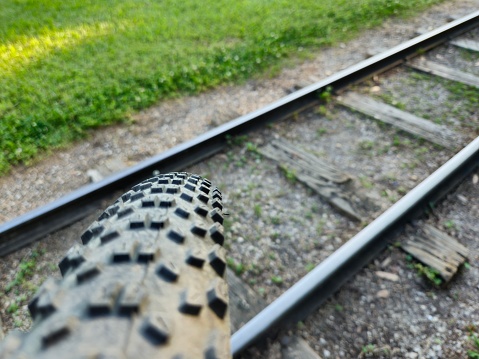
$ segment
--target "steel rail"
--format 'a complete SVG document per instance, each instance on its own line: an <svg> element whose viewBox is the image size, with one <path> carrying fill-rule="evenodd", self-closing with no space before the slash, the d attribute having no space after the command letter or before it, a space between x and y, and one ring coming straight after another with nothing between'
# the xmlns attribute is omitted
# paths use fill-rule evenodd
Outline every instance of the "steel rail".
<svg viewBox="0 0 479 359"><path fill-rule="evenodd" d="M296 322L303 319L313 310L317 308L345 282L350 278L381 251L407 222L424 212L425 209L432 209L438 200L456 186L479 165L479 136L462 150L357 234L332 254L236 332L232 335L231 344L232 355L236 355L255 342L268 335L272 335L279 328L286 324Z"/></svg>
<svg viewBox="0 0 479 359"><path fill-rule="evenodd" d="M421 52L438 45L479 25L479 11L478 11L400 45L381 54L374 56L325 79L289 95L263 108L229 122L198 137L151 158L95 184L91 184L77 190L49 204L45 205L5 223L0 226L0 256L7 254L50 233L78 220L93 210L96 201L110 196L117 191L122 190L152 175L154 171L165 171L178 170L201 160L221 150L226 145L228 136L235 136L246 133L267 123L283 119L302 109L309 107L317 101L318 94L328 89L338 91L354 83L386 70L403 62Z"/></svg>

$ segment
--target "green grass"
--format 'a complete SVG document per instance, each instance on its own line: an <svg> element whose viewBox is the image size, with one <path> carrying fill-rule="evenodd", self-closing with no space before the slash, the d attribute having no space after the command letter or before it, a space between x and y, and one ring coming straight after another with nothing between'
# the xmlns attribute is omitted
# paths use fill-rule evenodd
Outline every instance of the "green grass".
<svg viewBox="0 0 479 359"><path fill-rule="evenodd" d="M227 264L229 268L233 270L236 274L237 276L241 276L246 270L245 266L241 262L237 263L235 261L233 258L227 258Z"/></svg>
<svg viewBox="0 0 479 359"><path fill-rule="evenodd" d="M23 287L23 289L29 289L29 285L25 285L28 281L33 275L35 271L37 264L37 258L43 253L33 250L29 257L25 258L20 262L19 269L15 277L12 281L7 284L4 290L5 293L9 293L13 289L19 287Z"/></svg>
<svg viewBox="0 0 479 359"><path fill-rule="evenodd" d="M283 173L288 181L294 184L297 180L296 171L293 169L289 169L286 165L280 164L279 167L280 169Z"/></svg>
<svg viewBox="0 0 479 359"><path fill-rule="evenodd" d="M379 24L385 17L400 14L410 14L442 0L363 0L353 3L343 0L254 1L196 0L172 1L134 0L73 0L69 1L49 0L3 1L0 16L0 173L5 173L11 165L30 162L41 153L63 146L87 135L89 130L114 123L127 121L133 112L149 106L162 99L188 93L195 93L223 83L240 81L267 70L272 73L285 63L284 58L306 54L320 47L349 39L361 29Z"/></svg>
<svg viewBox="0 0 479 359"><path fill-rule="evenodd" d="M447 124L451 117L454 117L461 122L461 126L468 128L476 133L479 131L479 128L473 119L478 117L479 98L478 94L479 92L477 88L463 84L459 82L449 80L423 73L411 71L410 81L409 86L414 87L417 82L428 83L428 88L433 91L436 86L442 87L449 92L448 97L448 103L443 104L450 109L447 111L442 111L442 113L436 113L434 117L434 122L441 124ZM429 118L430 109L426 109L415 114L421 117ZM408 88L404 86L402 88Z"/></svg>
<svg viewBox="0 0 479 359"><path fill-rule="evenodd" d="M257 204L255 204L253 210L254 208L254 213L256 217L260 218L262 215L262 209L261 205Z"/></svg>
<svg viewBox="0 0 479 359"><path fill-rule="evenodd" d="M315 264L311 263L307 263L305 267L306 271L308 272L312 271L315 267Z"/></svg>
<svg viewBox="0 0 479 359"><path fill-rule="evenodd" d="M283 281L282 277L274 275L272 276L271 277L272 284L273 283L277 285L281 285L283 282Z"/></svg>
<svg viewBox="0 0 479 359"><path fill-rule="evenodd" d="M479 359L479 339L476 334L471 334L470 338L473 343L474 343L475 349L469 350L468 349L468 354L469 358L474 359Z"/></svg>
<svg viewBox="0 0 479 359"><path fill-rule="evenodd" d="M10 314L16 327L20 327L24 324L17 316L21 307L28 303L27 299L32 297L38 288L30 281L34 274L38 272L38 260L44 253L41 249L40 251L34 250L29 255L22 259L18 267L15 277L4 288L0 290L0 297L8 298L10 303L6 309L6 313Z"/></svg>

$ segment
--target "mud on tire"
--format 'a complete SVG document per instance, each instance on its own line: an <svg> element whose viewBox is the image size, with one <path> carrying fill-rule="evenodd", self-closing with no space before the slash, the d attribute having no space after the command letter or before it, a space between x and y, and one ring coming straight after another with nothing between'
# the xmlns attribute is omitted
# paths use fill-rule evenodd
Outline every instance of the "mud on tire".
<svg viewBox="0 0 479 359"><path fill-rule="evenodd" d="M174 358L229 358L229 323L228 294L225 279L226 263L225 259L221 194L209 181L198 176L185 173L171 173L157 176L142 182L123 195L100 216L80 237L84 245L74 245L59 264L63 279L58 281L51 279L47 280L30 303L29 308L35 322L31 333L10 335L0 346L0 358Z"/></svg>

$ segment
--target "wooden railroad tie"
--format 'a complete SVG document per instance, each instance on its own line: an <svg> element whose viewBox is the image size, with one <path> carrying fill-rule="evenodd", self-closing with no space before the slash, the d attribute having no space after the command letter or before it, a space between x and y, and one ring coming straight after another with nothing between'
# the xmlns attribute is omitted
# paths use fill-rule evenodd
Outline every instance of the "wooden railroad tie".
<svg viewBox="0 0 479 359"><path fill-rule="evenodd" d="M479 88L479 77L475 76L475 75L451 68L447 66L422 58L418 61L416 60L406 63L406 65L414 69L440 77L450 80L478 88Z"/></svg>
<svg viewBox="0 0 479 359"><path fill-rule="evenodd" d="M358 221L363 221L367 216L365 208L373 208L378 207L367 199L361 196L351 183L352 177L332 164L317 157L303 150L283 139L274 140L258 150L264 156L277 162L280 168L292 172L297 179L315 192L334 207L352 219Z"/></svg>
<svg viewBox="0 0 479 359"><path fill-rule="evenodd" d="M371 98L371 97L352 92L348 92L338 97L337 100L339 104L383 122L391 125L413 135L423 138L431 142L446 148L453 149L456 147L457 143L455 134L444 126L438 125L425 119L418 117L389 105L382 103Z"/></svg>
<svg viewBox="0 0 479 359"><path fill-rule="evenodd" d="M277 162L279 166L292 171L297 179L312 189L324 199L352 219L360 221L367 217L363 208L376 206L371 201L359 195L351 185L352 177L329 163L315 156L300 149L296 146L283 139L277 139L259 149L260 154ZM461 264L465 262L469 250L456 240L448 235L429 225L425 224L421 229L419 233L402 245L402 249L409 253L419 261L437 270L440 276L447 282L451 280Z"/></svg>
<svg viewBox="0 0 479 359"><path fill-rule="evenodd" d="M456 39L458 40L454 40L450 41L451 44L457 47L459 47L470 51L474 51L479 52L479 42L474 40L468 39Z"/></svg>
<svg viewBox="0 0 479 359"><path fill-rule="evenodd" d="M459 266L464 263L468 255L468 249L452 237L430 225L424 224L421 228L420 233L413 236L402 245L402 249L414 257L419 261L432 268L437 270L446 283L450 281L454 275L458 270Z"/></svg>

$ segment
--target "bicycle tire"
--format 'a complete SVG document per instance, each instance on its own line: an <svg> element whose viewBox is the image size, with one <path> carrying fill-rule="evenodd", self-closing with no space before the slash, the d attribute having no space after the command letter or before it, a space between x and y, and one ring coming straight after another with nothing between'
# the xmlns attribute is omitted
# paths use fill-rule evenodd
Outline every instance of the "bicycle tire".
<svg viewBox="0 0 479 359"><path fill-rule="evenodd" d="M105 210L100 216L81 236L83 244L73 246L59 264L63 280L47 279L28 306L34 322L33 329L28 333L18 333L8 336L0 347L0 357L45 358L196 358L216 359L231 357L229 348L230 330L227 285L225 279L226 262L224 248L222 198L220 191L212 186L210 181L199 176L186 173L161 174L136 185Z"/></svg>

